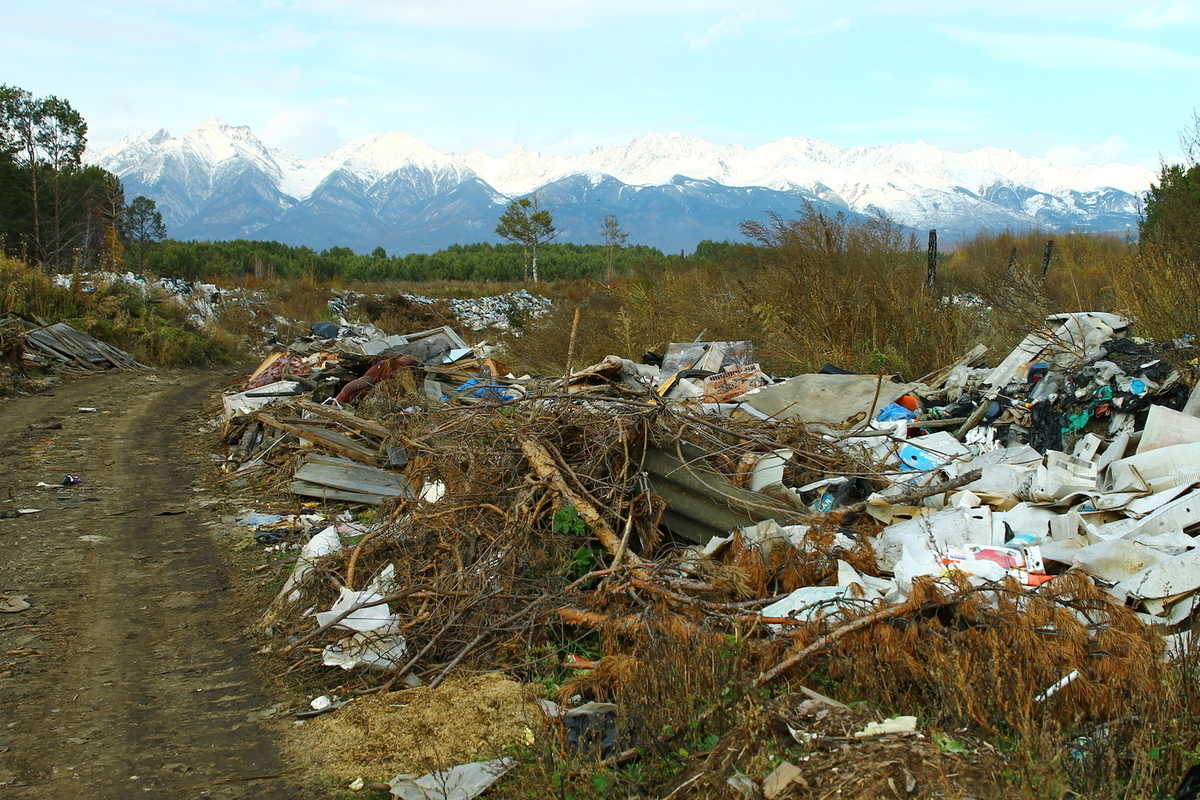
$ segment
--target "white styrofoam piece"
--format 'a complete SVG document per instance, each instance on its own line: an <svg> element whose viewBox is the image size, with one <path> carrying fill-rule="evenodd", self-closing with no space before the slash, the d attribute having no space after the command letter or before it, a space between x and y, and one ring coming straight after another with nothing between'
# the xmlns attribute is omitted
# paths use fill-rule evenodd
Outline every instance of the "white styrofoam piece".
<svg viewBox="0 0 1200 800"><path fill-rule="evenodd" d="M1102 539L1129 538L1135 534L1143 534L1154 536L1183 530L1200 522L1200 492L1190 492L1161 506L1151 513L1139 519L1129 518L1098 526L1095 533Z"/></svg>
<svg viewBox="0 0 1200 800"><path fill-rule="evenodd" d="M1060 543L1050 543L1043 548L1043 558L1074 565L1107 582L1117 583L1172 557L1157 549L1130 540L1116 539L1078 548L1063 547Z"/></svg>
<svg viewBox="0 0 1200 800"><path fill-rule="evenodd" d="M1180 444L1200 443L1200 418L1179 412L1161 405L1151 405L1136 453L1140 454L1162 448Z"/></svg>
<svg viewBox="0 0 1200 800"><path fill-rule="evenodd" d="M1194 549L1157 563L1118 583L1114 589L1119 597L1123 595L1149 599L1170 597L1194 591L1200 587L1200 549Z"/></svg>
<svg viewBox="0 0 1200 800"><path fill-rule="evenodd" d="M1200 480L1200 442L1164 447L1131 456L1112 462L1108 468L1108 479L1110 491L1124 491L1128 490L1157 492L1174 486L1193 484Z"/></svg>

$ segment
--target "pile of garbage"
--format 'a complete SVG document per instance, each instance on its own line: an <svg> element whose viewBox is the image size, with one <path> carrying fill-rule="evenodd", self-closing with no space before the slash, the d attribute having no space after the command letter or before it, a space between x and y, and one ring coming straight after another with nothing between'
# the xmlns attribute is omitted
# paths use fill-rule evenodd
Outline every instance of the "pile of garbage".
<svg viewBox="0 0 1200 800"><path fill-rule="evenodd" d="M1200 521L1200 404L1190 396L1192 344L1182 340L1160 345L1130 337L1130 322L1112 314L1076 313L1052 316L994 367L984 367L982 346L920 381L849 373L829 365L819 373L780 378L763 372L748 341L676 343L637 362L616 355L564 377L519 377L445 328L392 337L319 339L269 357L226 402L227 477L263 475L305 499L386 505L387 513L365 528L333 523L296 542L296 563L263 621L272 652L344 669L361 694L418 685L435 688L458 669L510 667L570 629L599 636L600 658L566 653L576 676L559 692L557 718L589 702L610 705L632 686L668 688L672 647L696 655L737 637L760 687L824 661L828 672L884 681L837 654L870 647L919 695L933 690L919 668L951 657L935 649L958 635L1028 654L1014 668L1039 704L1090 718L1111 698L1145 691L1146 669L1169 644L1182 647L1200 595L1200 551L1193 536ZM610 735L605 760L637 750L628 730Z"/></svg>
<svg viewBox="0 0 1200 800"><path fill-rule="evenodd" d="M222 304L237 300L253 302L253 292L222 289L213 284L168 277L151 278L128 271L121 273L98 271L80 275L57 274L52 277L54 285L63 288L77 287L80 291L91 293L109 285L118 284L135 288L143 295L154 295L169 298L188 308L190 321L198 325L214 318Z"/></svg>
<svg viewBox="0 0 1200 800"><path fill-rule="evenodd" d="M417 306L433 306L443 304L462 326L469 330L476 332L491 328L498 331L514 331L514 323L538 319L553 310L553 301L546 297L535 295L524 289L515 292L471 298L455 298L443 299L408 293L399 293L399 297ZM341 317L350 315L354 306L361 305L366 301L386 299L379 295L370 295L349 291L339 291L329 302L330 308Z"/></svg>

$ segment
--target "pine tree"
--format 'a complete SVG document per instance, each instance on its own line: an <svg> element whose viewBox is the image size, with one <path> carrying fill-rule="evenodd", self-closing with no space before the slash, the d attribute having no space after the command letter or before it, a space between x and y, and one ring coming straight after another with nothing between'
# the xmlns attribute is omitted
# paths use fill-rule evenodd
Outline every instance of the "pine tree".
<svg viewBox="0 0 1200 800"><path fill-rule="evenodd" d="M524 279L528 283L531 271L534 284L540 282L538 267L539 250L542 244L551 240L557 235L550 212L540 208L540 198L537 193L529 197L512 201L501 216L495 233L509 241L521 244L523 249Z"/></svg>
<svg viewBox="0 0 1200 800"><path fill-rule="evenodd" d="M623 247L629 236L622 230L618 219L615 215L609 214L602 219L600 234L601 242L605 249L606 262L605 273L605 282L611 282L614 277L614 263L616 251Z"/></svg>
<svg viewBox="0 0 1200 800"><path fill-rule="evenodd" d="M143 268L146 252L151 245L165 238L167 234L166 228L158 211L154 200L139 195L125 208L123 229L127 240L132 244L137 256L136 264L139 270Z"/></svg>

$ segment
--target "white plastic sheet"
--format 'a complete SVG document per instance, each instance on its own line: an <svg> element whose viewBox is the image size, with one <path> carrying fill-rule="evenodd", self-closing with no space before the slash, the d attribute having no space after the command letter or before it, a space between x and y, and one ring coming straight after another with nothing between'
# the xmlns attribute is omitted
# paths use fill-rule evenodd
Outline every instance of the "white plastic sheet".
<svg viewBox="0 0 1200 800"><path fill-rule="evenodd" d="M511 759L500 759L492 761L471 763L450 768L418 777L410 774L399 774L389 782L392 795L407 800L470 800L482 793L513 767L515 761Z"/></svg>
<svg viewBox="0 0 1200 800"><path fill-rule="evenodd" d="M298 559L292 573L280 591L279 597L285 598L290 602L297 602L300 598L299 587L307 573L311 570L316 559L341 549L342 543L335 526L330 526L314 535L302 548Z"/></svg>

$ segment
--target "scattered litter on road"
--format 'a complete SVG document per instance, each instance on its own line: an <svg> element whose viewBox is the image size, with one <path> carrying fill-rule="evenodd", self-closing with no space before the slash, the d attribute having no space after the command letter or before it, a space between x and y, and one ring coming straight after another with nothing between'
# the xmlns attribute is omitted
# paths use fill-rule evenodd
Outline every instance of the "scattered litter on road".
<svg viewBox="0 0 1200 800"><path fill-rule="evenodd" d="M28 595L14 595L0 594L0 613L18 613L32 607L28 600Z"/></svg>

